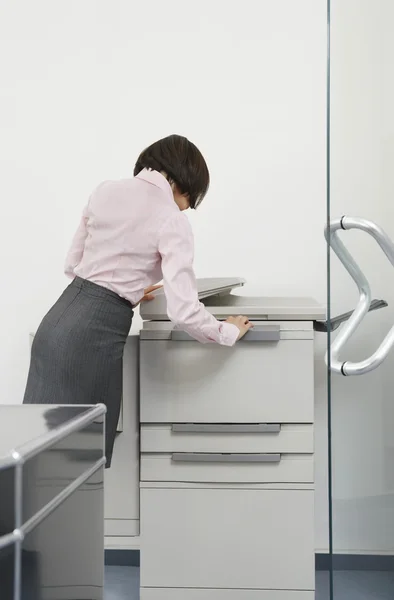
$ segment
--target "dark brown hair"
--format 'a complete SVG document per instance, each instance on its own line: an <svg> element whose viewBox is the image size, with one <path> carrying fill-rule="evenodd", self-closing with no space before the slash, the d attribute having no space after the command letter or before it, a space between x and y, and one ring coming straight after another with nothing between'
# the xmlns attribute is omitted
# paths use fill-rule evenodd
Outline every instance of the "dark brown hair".
<svg viewBox="0 0 394 600"><path fill-rule="evenodd" d="M186 138L178 135L171 135L156 142L144 150L140 155L136 163L134 170L134 176L141 172L144 168L166 173L169 182L176 184L181 194L188 194L191 208L195 209L202 201L208 190L210 179L208 168L204 159L201 153L195 145Z"/></svg>

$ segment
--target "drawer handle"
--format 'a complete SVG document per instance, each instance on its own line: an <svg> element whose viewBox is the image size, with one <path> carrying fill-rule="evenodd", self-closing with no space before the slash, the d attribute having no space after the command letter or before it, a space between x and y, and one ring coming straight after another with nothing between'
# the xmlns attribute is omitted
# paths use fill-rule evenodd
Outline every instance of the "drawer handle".
<svg viewBox="0 0 394 600"><path fill-rule="evenodd" d="M172 460L176 462L213 463L279 463L281 460L281 454L263 454L257 453L251 454L227 453L229 454L213 453L172 453Z"/></svg>
<svg viewBox="0 0 394 600"><path fill-rule="evenodd" d="M176 423L172 425L172 432L177 433L213 433L215 434L226 433L280 433L281 429L281 424L227 424L183 423Z"/></svg>
<svg viewBox="0 0 394 600"><path fill-rule="evenodd" d="M248 342L280 342L280 325L268 325L270 326L259 327L257 326L249 330L243 338L239 341L243 343ZM171 333L171 341L187 341L191 342L196 341L185 332L180 330L173 330Z"/></svg>

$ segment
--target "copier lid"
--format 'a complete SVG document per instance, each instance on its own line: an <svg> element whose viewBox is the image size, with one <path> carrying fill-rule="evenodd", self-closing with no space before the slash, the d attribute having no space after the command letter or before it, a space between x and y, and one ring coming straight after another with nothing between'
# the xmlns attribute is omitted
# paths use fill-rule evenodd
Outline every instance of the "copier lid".
<svg viewBox="0 0 394 600"><path fill-rule="evenodd" d="M241 278L202 278L197 280L198 296L200 300L214 296L230 294L232 290L245 284L245 280ZM143 320L168 320L166 305L166 301L163 289L162 289L155 293L155 298L149 302L145 302L140 305L140 314Z"/></svg>
<svg viewBox="0 0 394 600"><path fill-rule="evenodd" d="M229 295L204 299L203 302L208 310L218 319L225 319L232 315L244 315L251 320L260 321L268 320L271 321L317 321L325 318L325 312L322 306L317 303L314 299L306 297L279 297L247 296L229 294Z"/></svg>
<svg viewBox="0 0 394 600"><path fill-rule="evenodd" d="M233 289L240 287L244 285L246 281L241 278L202 278L197 280L198 295L200 300L213 296L225 294L229 294Z"/></svg>
<svg viewBox="0 0 394 600"><path fill-rule="evenodd" d="M292 297L277 298L256 296L250 297L229 293L234 289L244 285L245 280L238 278L209 278L197 280L199 297L209 311L218 319L225 319L232 315L242 314L253 320L275 320L284 321L288 320L311 321L325 319L325 311L316 301L310 298ZM153 321L168 321L165 295L161 289L152 301L146 302L141 304L140 312L142 319Z"/></svg>

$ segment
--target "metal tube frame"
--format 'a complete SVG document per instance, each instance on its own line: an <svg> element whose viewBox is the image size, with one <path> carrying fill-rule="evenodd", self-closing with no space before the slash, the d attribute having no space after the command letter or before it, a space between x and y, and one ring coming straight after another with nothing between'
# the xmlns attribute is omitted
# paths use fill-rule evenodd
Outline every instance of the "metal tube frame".
<svg viewBox="0 0 394 600"><path fill-rule="evenodd" d="M375 369L384 361L394 344L394 325L390 330L379 347L371 356L360 362L342 361L339 356L344 346L354 333L368 312L370 308L372 298L369 284L365 276L339 237L338 232L342 230L358 229L367 233L372 236L381 248L390 262L394 267L394 243L382 229L372 221L360 218L344 216L331 222L329 226L325 228L325 236L328 243L356 284L360 295L359 301L352 315L346 324L342 326L335 340L331 343L330 354L330 367L333 372L347 376L352 375L362 375ZM329 358L326 354L326 364Z"/></svg>
<svg viewBox="0 0 394 600"><path fill-rule="evenodd" d="M30 458L55 444L72 433L80 430L87 425L93 422L99 417L106 416L106 407L103 403L92 406L86 405L86 411L80 415L71 419L57 428L13 450L7 455L0 459L0 470L9 467L15 467L15 527L13 532L0 537L0 550L11 544L15 544L14 581L14 591L13 600L20 600L21 560L22 543L25 535L44 518L61 504L79 487L101 467L105 465L106 461L105 455L100 459L89 469L72 482L28 521L23 525L22 504L22 471L25 461ZM105 417L103 427L103 455L105 444Z"/></svg>
<svg viewBox="0 0 394 600"><path fill-rule="evenodd" d="M105 415L107 410L105 404L99 404L95 405L86 405L86 411L80 415L71 419L64 424L46 433L38 438L28 442L15 449L10 450L8 454L0 458L0 470L6 468L11 467L24 462L35 455L58 442L72 433L81 429L92 422L98 417ZM105 434L105 418L104 420L104 436Z"/></svg>

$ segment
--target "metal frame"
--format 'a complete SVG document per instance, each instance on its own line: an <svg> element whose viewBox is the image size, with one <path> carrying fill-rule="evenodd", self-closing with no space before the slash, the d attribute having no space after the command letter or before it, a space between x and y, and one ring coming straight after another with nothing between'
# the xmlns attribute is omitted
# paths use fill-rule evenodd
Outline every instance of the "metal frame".
<svg viewBox="0 0 394 600"><path fill-rule="evenodd" d="M370 309L372 298L369 284L365 276L339 237L338 232L342 230L358 229L367 233L372 236L381 248L390 262L394 267L394 243L383 230L373 222L365 219L345 216L331 222L329 226L325 228L325 236L328 243L356 284L360 295L359 301L347 323L343 326L329 349L330 355L330 368L333 372L344 375L362 375L375 369L384 361L394 344L394 325L390 330L377 350L369 357L362 361L357 362L343 361L339 356L344 346L354 333ZM326 355L326 363L328 364L328 355Z"/></svg>
<svg viewBox="0 0 394 600"><path fill-rule="evenodd" d="M71 419L63 425L18 448L13 450L0 461L0 469L14 466L16 471L15 480L15 527L13 532L0 537L0 549L15 543L14 595L14 599L19 600L20 596L21 568L21 550L24 537L30 531L59 506L97 471L106 464L105 455L97 461L88 469L80 475L29 519L23 524L22 511L22 472L25 461L35 455L56 443L72 433L78 431L99 417L105 415L107 407L103 404L98 404L94 407L86 406L86 412ZM104 455L105 425L105 418L103 424L103 453Z"/></svg>
<svg viewBox="0 0 394 600"><path fill-rule="evenodd" d="M64 424L29 442L15 449L11 449L10 453L0 458L0 470L6 468L14 466L18 464L23 464L25 461L71 434L92 422L96 418L106 414L106 406L103 404L98 404L93 407L86 404L86 412L78 416L71 419Z"/></svg>

